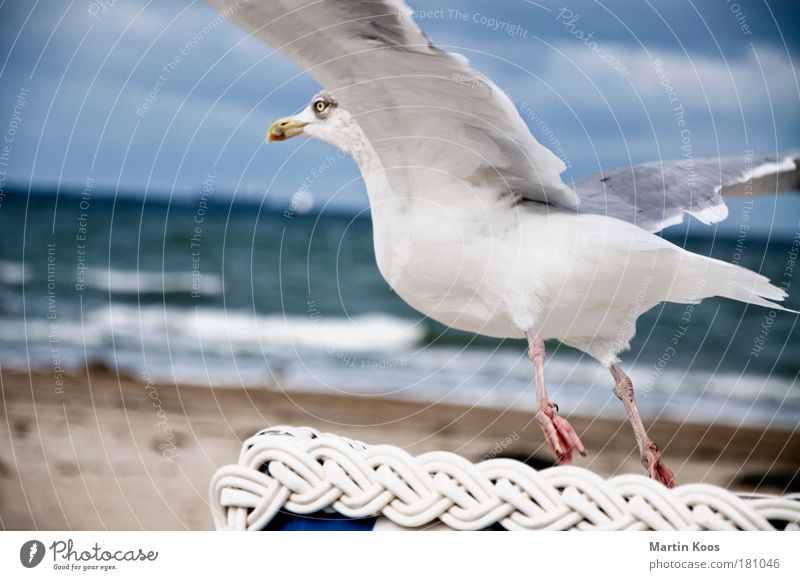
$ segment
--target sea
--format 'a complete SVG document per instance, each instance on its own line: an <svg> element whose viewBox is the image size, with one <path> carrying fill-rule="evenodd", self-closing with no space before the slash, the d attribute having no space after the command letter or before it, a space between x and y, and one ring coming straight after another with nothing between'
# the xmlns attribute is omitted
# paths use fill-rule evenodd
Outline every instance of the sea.
<svg viewBox="0 0 800 580"><path fill-rule="evenodd" d="M48 372L56 385L60 374L104 367L142 381L166 381L220 388L236 386L394 397L535 410L532 370L522 341L492 339L447 329L407 306L380 276L375 263L368 211L320 211L305 203L276 204L260 199L203 195L202 191L180 196L116 191L89 182L75 188L6 188L0 201L0 363L4 369ZM711 298L698 305L663 304L640 317L631 350L621 357L633 380L642 414L655 418L797 428L800 423L800 334L798 315ZM733 228L723 235L714 229L675 228L664 235L685 248L758 270L791 292L787 306L800 309L800 281L790 281L799 266L800 233L765 234ZM552 398L564 412L613 417L625 416L608 372L584 354L554 342L548 344L546 375Z"/></svg>

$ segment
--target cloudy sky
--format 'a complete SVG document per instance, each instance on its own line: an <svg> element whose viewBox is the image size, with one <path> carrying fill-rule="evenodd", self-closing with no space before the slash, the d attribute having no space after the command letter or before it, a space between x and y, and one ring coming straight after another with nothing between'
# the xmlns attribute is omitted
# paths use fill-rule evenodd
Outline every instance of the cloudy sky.
<svg viewBox="0 0 800 580"><path fill-rule="evenodd" d="M327 146L304 139L269 146L262 141L270 121L303 107L319 87L296 66L227 22L205 3L168 0L71 0L7 0L0 5L0 131L5 133L7 184L74 188L93 178L99 190L181 196L196 194L206 176L213 174L218 194L269 200L277 206L285 202L315 168L335 152ZM693 157L742 154L747 150L769 153L800 147L800 84L794 67L800 60L800 3L747 0L596 2L581 0L499 2L411 0L418 21L437 45L464 55L514 98L536 138L552 149L560 145L571 178L605 167L650 160L680 158L688 146ZM311 185L316 205L363 208L367 201L353 163L338 159L320 182ZM796 228L800 205L790 200L786 206L794 218L780 218ZM674 103L682 105L689 134L681 134Z"/></svg>

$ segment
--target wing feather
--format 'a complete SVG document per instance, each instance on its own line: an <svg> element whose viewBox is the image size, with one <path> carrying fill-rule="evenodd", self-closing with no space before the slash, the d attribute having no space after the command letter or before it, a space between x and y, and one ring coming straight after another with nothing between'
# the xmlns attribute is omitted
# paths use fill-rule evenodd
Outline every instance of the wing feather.
<svg viewBox="0 0 800 580"><path fill-rule="evenodd" d="M646 163L597 172L580 179L572 185L581 199L581 212L607 215L636 224L653 233L682 222L686 213L707 224L716 223L728 217L728 210L723 196L754 196L800 190L800 154L777 157L757 157L749 156Z"/></svg>
<svg viewBox="0 0 800 580"><path fill-rule="evenodd" d="M535 140L509 98L493 82L469 66L466 58L438 49L415 23L410 9L401 0L207 0L230 19L302 67L341 103L356 119L385 166L393 169L388 178L397 191L424 184L433 170L475 186L525 199L573 208L578 205L578 197L559 177L565 166L559 158Z"/></svg>
<svg viewBox="0 0 800 580"><path fill-rule="evenodd" d="M437 188L429 187L432 171L504 195L619 218L654 232L681 222L687 213L708 224L726 219L728 213L723 196L744 196L800 189L800 154L778 157L741 157L646 163L598 172L579 179L568 188L559 176L566 169L562 161L533 137L510 99L489 79L470 67L465 57L438 49L414 22L411 9L401 0L206 0L234 22L262 40L306 70L354 116L380 157L395 191L431 192Z"/></svg>

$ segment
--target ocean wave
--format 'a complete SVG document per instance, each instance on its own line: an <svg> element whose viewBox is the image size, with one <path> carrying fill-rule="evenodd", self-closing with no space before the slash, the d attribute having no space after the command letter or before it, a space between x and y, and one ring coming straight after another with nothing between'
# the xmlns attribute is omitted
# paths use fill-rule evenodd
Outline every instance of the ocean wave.
<svg viewBox="0 0 800 580"><path fill-rule="evenodd" d="M364 314L348 318L323 317L318 319L300 315L255 315L246 312L207 307L187 308L114 304L110 307L89 310L82 320L57 318L52 320L30 318L26 321L18 318L3 320L0 324L0 339L11 341L26 337L29 342L56 340L61 344L141 350L162 349L179 352L234 354L255 354L276 353L287 355L295 351L323 351L329 354L361 352L388 352L410 349L424 338L424 329L414 322L379 314Z"/></svg>
<svg viewBox="0 0 800 580"><path fill-rule="evenodd" d="M221 277L214 274L198 274L192 271L147 271L101 268L90 266L81 280L83 287L118 295L175 294L188 294L195 293L199 295L216 296L223 294L224 285ZM29 283L37 279L30 267L23 263L5 260L0 260L0 283L13 286Z"/></svg>
<svg viewBox="0 0 800 580"><path fill-rule="evenodd" d="M0 260L0 282L9 285L20 285L31 281L33 277L30 269L23 263L4 260Z"/></svg>
<svg viewBox="0 0 800 580"><path fill-rule="evenodd" d="M122 295L129 294L135 295L154 294L178 294L183 293L190 294L195 292L201 295L221 295L224 289L222 278L216 275L208 274L198 275L191 271L147 271L89 268L86 273L84 285L89 288Z"/></svg>
<svg viewBox="0 0 800 580"><path fill-rule="evenodd" d="M317 319L304 315L260 314L209 307L115 305L87 310L83 320L9 317L0 320L0 362L8 367L51 367L55 347L62 366L81 370L89 359L140 377L144 371L163 380L214 386L271 386L283 389L397 397L429 401L447 401L485 406L536 409L532 367L523 348L439 345L424 345L425 330L415 321L379 314L364 314L350 318L322 317ZM637 400L643 414L696 422L721 421L752 424L789 423L800 421L800 391L793 377L668 368L654 376L652 363L643 361L625 366L637 388ZM548 357L546 373L549 394L563 409L583 415L625 418L624 409L613 395L613 382L607 370L593 360L559 352Z"/></svg>

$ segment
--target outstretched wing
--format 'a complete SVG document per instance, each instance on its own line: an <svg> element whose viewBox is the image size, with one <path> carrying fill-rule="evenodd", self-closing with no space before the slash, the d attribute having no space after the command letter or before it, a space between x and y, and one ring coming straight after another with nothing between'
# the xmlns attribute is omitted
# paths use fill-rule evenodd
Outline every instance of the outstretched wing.
<svg viewBox="0 0 800 580"><path fill-rule="evenodd" d="M258 37L302 67L339 101L343 108L353 114L386 168L392 187L397 193L431 191L430 180L440 176L501 194L572 208L578 205L578 197L558 176L566 168L560 159L534 139L510 99L487 78L470 67L465 58L436 48L413 20L411 10L399 0L207 0L231 20Z"/></svg>
<svg viewBox="0 0 800 580"><path fill-rule="evenodd" d="M580 179L573 186L581 200L580 212L609 215L636 224L653 233L682 222L686 213L707 224L723 221L729 213L722 196L749 196L799 190L800 186L800 154L779 157L756 157L750 156L665 162L653 162L597 172Z"/></svg>

